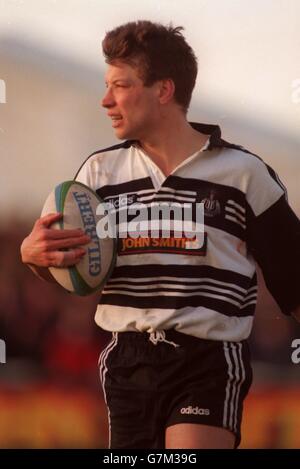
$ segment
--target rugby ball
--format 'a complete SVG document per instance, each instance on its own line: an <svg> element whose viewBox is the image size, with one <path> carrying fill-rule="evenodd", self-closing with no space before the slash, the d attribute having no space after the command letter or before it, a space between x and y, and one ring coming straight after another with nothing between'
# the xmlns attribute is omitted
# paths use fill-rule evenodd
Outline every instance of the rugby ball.
<svg viewBox="0 0 300 469"><path fill-rule="evenodd" d="M109 277L116 261L117 243L116 239L111 236L98 236L97 229L97 225L103 216L108 216L105 210L105 205L98 195L88 187L81 183L74 181L65 181L58 185L49 195L44 205L41 216L56 212L60 212L64 215L62 219L52 224L50 228L59 229L76 229L81 228L91 239L90 243L83 246L86 251L86 253L76 265L69 267L49 267L51 274L58 283L67 290L83 297L103 288ZM101 215L97 215L96 211L99 204L102 205Z"/></svg>

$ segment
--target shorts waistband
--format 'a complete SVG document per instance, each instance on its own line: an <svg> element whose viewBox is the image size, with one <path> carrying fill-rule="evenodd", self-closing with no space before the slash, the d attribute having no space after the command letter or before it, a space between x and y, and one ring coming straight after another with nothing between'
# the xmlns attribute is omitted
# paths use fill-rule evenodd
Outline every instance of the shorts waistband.
<svg viewBox="0 0 300 469"><path fill-rule="evenodd" d="M114 333L118 335L118 341L135 341L150 342L156 345L160 342L164 342L174 346L175 347L183 346L187 345L212 342L211 340L203 339L197 337L182 333L174 329L168 329L164 330L159 330L151 332L147 332L129 331Z"/></svg>

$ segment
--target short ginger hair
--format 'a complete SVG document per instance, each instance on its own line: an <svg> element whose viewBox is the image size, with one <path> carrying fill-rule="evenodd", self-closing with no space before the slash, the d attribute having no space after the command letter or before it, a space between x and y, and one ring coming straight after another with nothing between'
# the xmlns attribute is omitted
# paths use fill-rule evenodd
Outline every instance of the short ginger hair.
<svg viewBox="0 0 300 469"><path fill-rule="evenodd" d="M196 79L197 75L197 59L192 48L189 45L182 34L183 27L165 26L159 23L155 23L145 20L133 21L115 28L107 33L102 43L103 52L106 62L112 65L119 61L126 63L137 69L139 75L145 86L152 86L156 81L164 79L172 79L175 85L174 99L186 114L187 113Z"/></svg>

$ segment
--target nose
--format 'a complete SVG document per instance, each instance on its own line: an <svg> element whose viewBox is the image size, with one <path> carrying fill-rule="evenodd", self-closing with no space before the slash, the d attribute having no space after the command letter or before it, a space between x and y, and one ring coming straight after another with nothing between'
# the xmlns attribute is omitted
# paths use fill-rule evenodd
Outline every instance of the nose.
<svg viewBox="0 0 300 469"><path fill-rule="evenodd" d="M107 108L108 108L112 107L115 103L115 101L112 92L110 88L107 88L106 92L103 98L102 99L101 103L102 107Z"/></svg>

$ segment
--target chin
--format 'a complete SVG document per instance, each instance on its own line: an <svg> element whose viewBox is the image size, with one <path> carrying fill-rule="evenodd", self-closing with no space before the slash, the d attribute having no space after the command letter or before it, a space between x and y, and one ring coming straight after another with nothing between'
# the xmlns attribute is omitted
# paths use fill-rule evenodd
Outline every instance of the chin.
<svg viewBox="0 0 300 469"><path fill-rule="evenodd" d="M114 131L115 135L118 139L123 140L127 138L126 135L126 133L125 132L121 130L115 129Z"/></svg>
<svg viewBox="0 0 300 469"><path fill-rule="evenodd" d="M134 133L124 129L115 129L115 134L118 139L123 140L136 140L137 138L134 134Z"/></svg>

